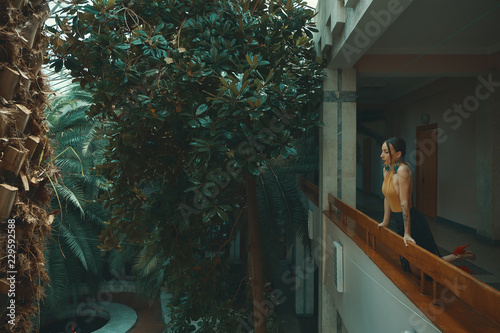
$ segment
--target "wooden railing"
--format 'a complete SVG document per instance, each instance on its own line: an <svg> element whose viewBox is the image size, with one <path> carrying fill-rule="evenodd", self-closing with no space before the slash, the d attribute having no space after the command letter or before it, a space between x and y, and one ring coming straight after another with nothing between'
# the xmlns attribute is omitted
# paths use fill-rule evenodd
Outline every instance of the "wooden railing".
<svg viewBox="0 0 500 333"><path fill-rule="evenodd" d="M302 178L300 180L300 188L309 199L312 202L318 207L319 201L318 186Z"/></svg>
<svg viewBox="0 0 500 333"><path fill-rule="evenodd" d="M500 292L439 257L416 245L410 244L406 248L401 236L387 228L378 229L378 222L330 194L328 198L329 206L323 213L359 246L402 292L443 332L467 332L496 333L500 332ZM300 188L310 200L318 207L318 186L301 178ZM416 275L402 271L399 259L400 255L408 259L412 266L421 271Z"/></svg>
<svg viewBox="0 0 500 333"><path fill-rule="evenodd" d="M457 267L417 245L411 243L406 247L401 236L387 228L378 228L378 222L335 197L329 193L329 209L324 211L325 215L351 238L375 263L442 332L476 332L487 333L500 332L500 292ZM399 266L399 256L406 257L412 266L420 270L419 276L404 272Z"/></svg>

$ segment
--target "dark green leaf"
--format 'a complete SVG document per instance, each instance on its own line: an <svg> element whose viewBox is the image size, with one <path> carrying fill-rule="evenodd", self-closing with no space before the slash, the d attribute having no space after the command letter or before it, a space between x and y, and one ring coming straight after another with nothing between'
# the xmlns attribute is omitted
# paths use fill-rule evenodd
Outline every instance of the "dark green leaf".
<svg viewBox="0 0 500 333"><path fill-rule="evenodd" d="M208 108L209 107L205 104L201 104L197 109L196 111L196 115L198 116L204 113Z"/></svg>

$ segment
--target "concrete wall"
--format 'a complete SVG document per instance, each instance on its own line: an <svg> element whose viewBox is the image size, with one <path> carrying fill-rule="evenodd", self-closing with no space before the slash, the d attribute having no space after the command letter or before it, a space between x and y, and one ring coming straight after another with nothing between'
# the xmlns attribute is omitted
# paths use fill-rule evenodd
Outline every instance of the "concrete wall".
<svg viewBox="0 0 500 333"><path fill-rule="evenodd" d="M437 188L438 196L437 215L472 228L476 228L475 216L477 208L475 200L476 196L476 166L475 162L476 154L476 113L466 114L467 118L458 115L453 112L454 107L463 103L464 99L473 94L477 83L476 79L453 78L439 81L406 97L394 105L389 112L394 135L403 137L407 143L407 156L410 162L415 162L413 155L416 149L416 127L422 125L421 120L422 114L427 113L430 117L429 123L436 123L443 132L442 140L438 145L438 181Z"/></svg>
<svg viewBox="0 0 500 333"><path fill-rule="evenodd" d="M327 1L318 1L316 10L320 13L315 18L316 25L319 31L314 37L317 52L327 54L328 67L350 69L359 59L391 25L407 7L411 5L412 0L397 0L383 1L367 0L347 1L350 5L345 6L346 0L329 0Z"/></svg>
<svg viewBox="0 0 500 333"><path fill-rule="evenodd" d="M476 219L477 221L477 233L496 240L500 239L500 199L500 130L500 88L498 92L494 92L491 97L484 100L477 112L477 120L476 125L477 137L475 149L476 151L476 162L477 209ZM500 72L492 73L488 81L492 79L500 84Z"/></svg>

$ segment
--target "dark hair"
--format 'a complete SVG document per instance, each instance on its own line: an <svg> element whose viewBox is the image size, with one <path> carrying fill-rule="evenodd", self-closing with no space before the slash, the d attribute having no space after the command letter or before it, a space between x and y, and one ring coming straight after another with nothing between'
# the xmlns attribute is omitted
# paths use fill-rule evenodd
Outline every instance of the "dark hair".
<svg viewBox="0 0 500 333"><path fill-rule="evenodd" d="M394 148L395 152L401 152L401 159L400 157L401 162L406 163L405 159L406 151L406 145L405 141L401 138L397 137L392 137L383 142L387 145L387 146L391 160L392 158L392 153L391 155L390 145Z"/></svg>

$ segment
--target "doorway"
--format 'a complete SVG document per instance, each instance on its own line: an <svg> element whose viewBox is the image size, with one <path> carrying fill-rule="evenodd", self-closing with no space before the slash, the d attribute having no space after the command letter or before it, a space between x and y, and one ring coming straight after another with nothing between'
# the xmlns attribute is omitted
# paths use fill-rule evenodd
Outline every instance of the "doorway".
<svg viewBox="0 0 500 333"><path fill-rule="evenodd" d="M437 136L437 123L416 127L416 180L416 208L426 215L432 217L437 217L437 162L438 153Z"/></svg>

